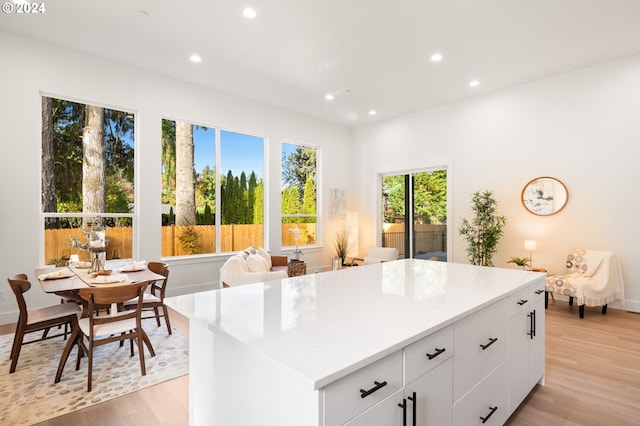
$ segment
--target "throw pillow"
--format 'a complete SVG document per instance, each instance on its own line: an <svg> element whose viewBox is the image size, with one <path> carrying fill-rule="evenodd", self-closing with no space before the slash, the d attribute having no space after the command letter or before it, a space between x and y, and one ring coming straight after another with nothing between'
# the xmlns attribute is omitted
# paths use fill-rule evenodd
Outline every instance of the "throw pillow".
<svg viewBox="0 0 640 426"><path fill-rule="evenodd" d="M270 270L267 266L267 262L260 256L256 254L252 254L247 257L246 262L248 268L250 272L264 272Z"/></svg>
<svg viewBox="0 0 640 426"><path fill-rule="evenodd" d="M257 254L261 256L266 262L268 267L268 270L270 270L273 265L272 266L272 262L270 254L263 248L259 248L257 251Z"/></svg>

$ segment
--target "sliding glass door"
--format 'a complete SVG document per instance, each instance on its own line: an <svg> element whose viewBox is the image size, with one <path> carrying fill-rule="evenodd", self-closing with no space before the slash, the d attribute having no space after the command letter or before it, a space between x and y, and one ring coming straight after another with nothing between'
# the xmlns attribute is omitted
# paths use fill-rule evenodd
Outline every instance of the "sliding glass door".
<svg viewBox="0 0 640 426"><path fill-rule="evenodd" d="M382 247L397 247L401 258L414 258L447 260L447 169L435 169L409 173L395 174L382 176Z"/></svg>

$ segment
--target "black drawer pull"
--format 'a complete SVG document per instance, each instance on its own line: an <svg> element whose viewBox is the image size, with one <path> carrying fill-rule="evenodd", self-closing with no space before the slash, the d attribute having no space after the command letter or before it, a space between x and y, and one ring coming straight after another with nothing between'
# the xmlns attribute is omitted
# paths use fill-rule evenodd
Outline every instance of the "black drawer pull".
<svg viewBox="0 0 640 426"><path fill-rule="evenodd" d="M499 339L497 338L490 338L488 343L484 345L481 344L480 347L483 349L481 350L485 350L493 344Z"/></svg>
<svg viewBox="0 0 640 426"><path fill-rule="evenodd" d="M521 306L527 303L529 301L525 299L522 299L516 303Z"/></svg>
<svg viewBox="0 0 640 426"><path fill-rule="evenodd" d="M426 356L427 356L429 360L431 360L446 351L446 348L442 348L442 349L435 348L436 352L432 354L427 353Z"/></svg>
<svg viewBox="0 0 640 426"><path fill-rule="evenodd" d="M481 418L483 424L491 417L498 408L497 406L495 407L489 407L491 411L490 412L489 414L484 417L480 417L480 420Z"/></svg>
<svg viewBox="0 0 640 426"><path fill-rule="evenodd" d="M539 290L541 289L535 291L536 296L537 295L538 295L544 292L544 290Z"/></svg>
<svg viewBox="0 0 640 426"><path fill-rule="evenodd" d="M373 393L377 391L388 384L387 383L386 381L380 382L374 381L375 386L372 388L368 390L360 389L361 397L362 398L364 398Z"/></svg>

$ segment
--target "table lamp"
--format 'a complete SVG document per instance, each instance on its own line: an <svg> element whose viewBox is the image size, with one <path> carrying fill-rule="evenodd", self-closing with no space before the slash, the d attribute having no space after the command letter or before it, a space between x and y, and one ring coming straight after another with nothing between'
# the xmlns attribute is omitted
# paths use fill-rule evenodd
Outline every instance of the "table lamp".
<svg viewBox="0 0 640 426"><path fill-rule="evenodd" d="M532 251L535 251L537 248L537 244L536 240L525 240L524 243L524 249L529 251L530 257L529 255L529 260L530 266L529 264L530 271L532 268Z"/></svg>

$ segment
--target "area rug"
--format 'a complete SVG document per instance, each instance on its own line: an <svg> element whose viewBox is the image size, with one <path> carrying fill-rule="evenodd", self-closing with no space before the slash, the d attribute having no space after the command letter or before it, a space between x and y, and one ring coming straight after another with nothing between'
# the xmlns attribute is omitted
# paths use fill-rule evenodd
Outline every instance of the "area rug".
<svg viewBox="0 0 640 426"><path fill-rule="evenodd" d="M122 348L117 342L96 348L94 355L92 392L87 392L87 358L83 358L79 370L75 371L76 349L74 348L67 362L60 383L54 384L57 366L66 341L61 337L23 346L16 370L13 374L9 374L11 349L13 334L0 336L0 425L30 425L105 401L188 373L189 359L188 338L174 328L171 336L167 335L166 327L149 323L145 328L157 356L151 357L145 347L146 376L141 376L139 359L136 348L131 358L128 341Z"/></svg>

